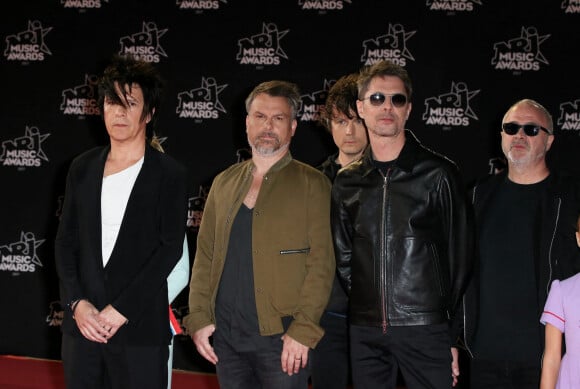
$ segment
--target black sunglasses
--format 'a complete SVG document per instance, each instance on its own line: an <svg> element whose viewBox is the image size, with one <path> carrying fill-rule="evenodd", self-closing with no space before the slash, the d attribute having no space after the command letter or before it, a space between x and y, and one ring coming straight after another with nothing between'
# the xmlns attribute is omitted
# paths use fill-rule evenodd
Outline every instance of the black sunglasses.
<svg viewBox="0 0 580 389"><path fill-rule="evenodd" d="M407 97L403 94L399 93L391 94L384 94L380 92L377 92L370 95L369 97L360 100L364 100L368 99L371 105L378 107L385 103L387 97L390 97L390 101L392 106L400 108L404 106L407 102Z"/></svg>
<svg viewBox="0 0 580 389"><path fill-rule="evenodd" d="M520 128L523 128L525 135L532 137L538 135L540 130L544 131L550 135L553 135L549 130L539 125L533 124L519 124L515 122L502 123L502 128L505 133L509 135L513 135L517 134Z"/></svg>

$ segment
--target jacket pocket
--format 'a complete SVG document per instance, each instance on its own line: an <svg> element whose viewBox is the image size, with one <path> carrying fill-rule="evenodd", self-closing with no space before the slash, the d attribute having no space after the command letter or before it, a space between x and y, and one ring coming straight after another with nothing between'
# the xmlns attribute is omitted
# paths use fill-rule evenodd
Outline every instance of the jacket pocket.
<svg viewBox="0 0 580 389"><path fill-rule="evenodd" d="M308 253L310 252L310 248L304 248L300 249L294 249L280 250L280 254L282 255L293 254L303 254Z"/></svg>
<svg viewBox="0 0 580 389"><path fill-rule="evenodd" d="M284 316L291 315L296 309L304 281L307 274L307 268L306 264L310 250L310 248L300 248L296 249L283 249L279 251L280 254L275 262L275 274L273 275L274 285L274 290L272 303L276 310Z"/></svg>

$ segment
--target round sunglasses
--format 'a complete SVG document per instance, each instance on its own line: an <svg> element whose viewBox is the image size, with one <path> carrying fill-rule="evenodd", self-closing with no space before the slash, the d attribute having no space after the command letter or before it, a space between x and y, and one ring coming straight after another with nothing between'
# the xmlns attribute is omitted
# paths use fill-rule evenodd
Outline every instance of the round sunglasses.
<svg viewBox="0 0 580 389"><path fill-rule="evenodd" d="M407 102L407 97L403 94L399 93L391 94L384 94L380 92L376 92L365 98L360 100L369 100L370 104L377 107L382 106L385 102L387 97L390 97L390 102L392 106L400 108L404 106Z"/></svg>
<svg viewBox="0 0 580 389"><path fill-rule="evenodd" d="M517 134L520 128L523 128L524 134L531 137L539 135L540 130L544 131L550 135L553 135L549 130L539 125L535 124L521 124L514 122L502 123L502 129L505 133L509 135L513 135Z"/></svg>

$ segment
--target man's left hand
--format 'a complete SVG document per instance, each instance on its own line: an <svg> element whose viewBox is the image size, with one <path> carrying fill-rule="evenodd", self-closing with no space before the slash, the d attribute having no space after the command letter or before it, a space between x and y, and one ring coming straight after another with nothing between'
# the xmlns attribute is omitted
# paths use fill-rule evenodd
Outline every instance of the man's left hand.
<svg viewBox="0 0 580 389"><path fill-rule="evenodd" d="M306 368L308 361L308 354L309 348L295 340L285 333L281 338L283 341L283 346L281 358L282 370L290 376L299 372L300 368Z"/></svg>
<svg viewBox="0 0 580 389"><path fill-rule="evenodd" d="M103 310L101 310L97 316L98 323L110 334L106 338L111 338L117 332L120 327L127 323L128 319L119 312L111 305L107 305Z"/></svg>
<svg viewBox="0 0 580 389"><path fill-rule="evenodd" d="M452 376L453 380L452 385L454 388L457 384L460 373L458 357L458 349L454 347L451 347L452 361L451 368Z"/></svg>

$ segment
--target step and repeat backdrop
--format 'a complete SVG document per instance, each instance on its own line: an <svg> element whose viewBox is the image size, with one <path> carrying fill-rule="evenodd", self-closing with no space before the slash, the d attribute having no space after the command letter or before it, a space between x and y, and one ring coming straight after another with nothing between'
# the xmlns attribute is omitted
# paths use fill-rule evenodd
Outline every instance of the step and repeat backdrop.
<svg viewBox="0 0 580 389"><path fill-rule="evenodd" d="M64 194L64 180L70 161L81 152L108 141L96 102L96 82L105 62L115 53L132 54L156 64L167 81L164 104L159 116L158 131L166 151L189 168L188 238L193 260L196 236L213 176L228 166L250 157L245 135L244 98L257 83L271 79L285 79L299 84L302 96L299 125L290 150L295 158L316 166L335 150L330 135L317 124L318 112L332 83L341 76L386 58L407 68L414 83L413 109L407 125L423 143L457 162L467 184L505 167L499 146L501 117L510 105L520 98L533 98L544 104L553 115L556 139L549 155L550 168L580 174L580 0L495 1L487 0L162 0L38 0L14 2L0 14L0 122L0 219L0 306L4 314L0 326L0 353L59 359L62 310L54 264L53 244ZM175 366L181 369L212 369L200 359L187 335L175 339ZM187 289L179 295L173 306L179 318L187 313Z"/></svg>

